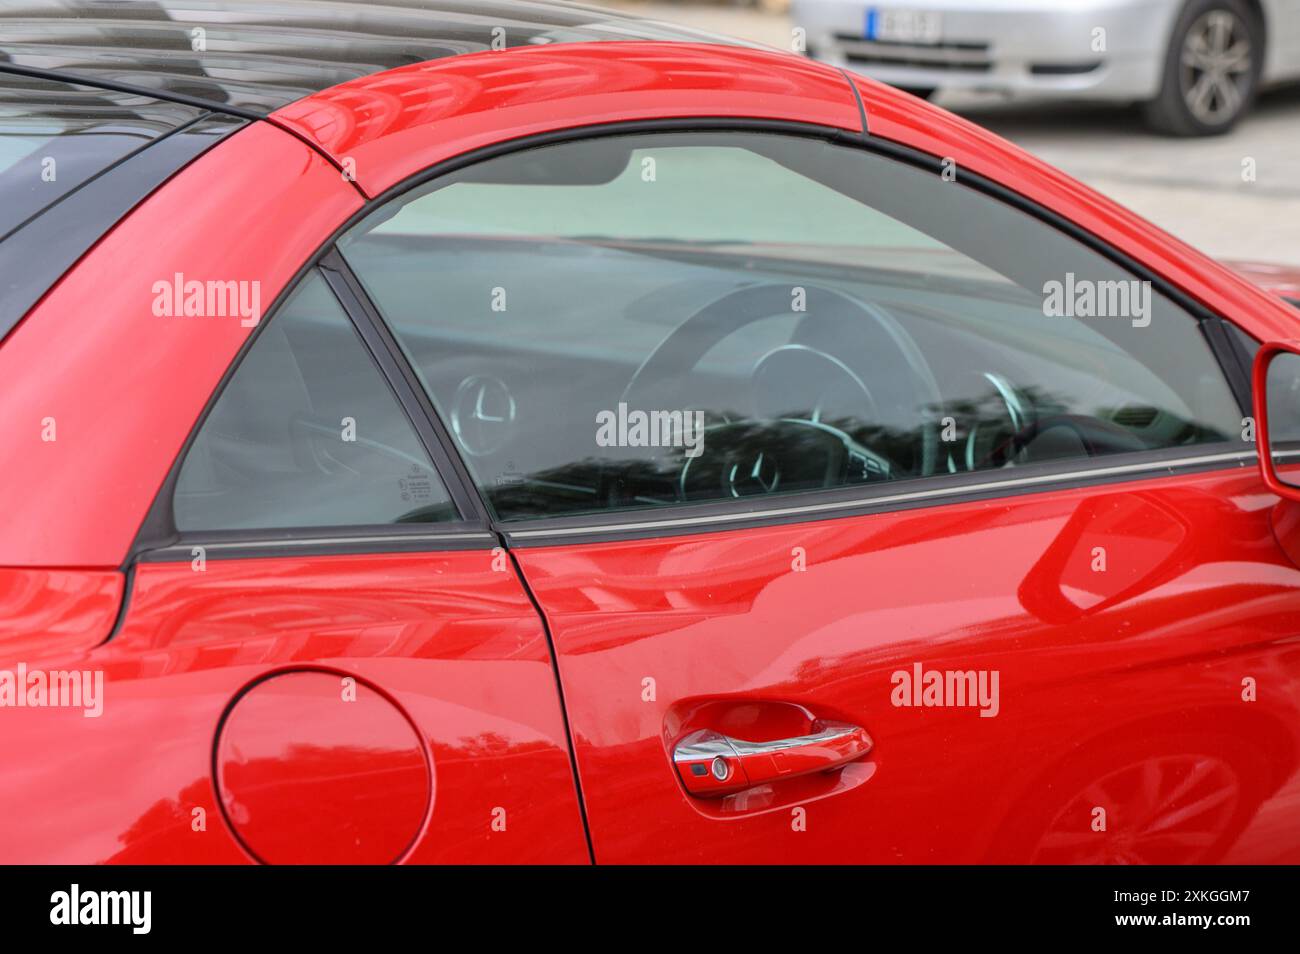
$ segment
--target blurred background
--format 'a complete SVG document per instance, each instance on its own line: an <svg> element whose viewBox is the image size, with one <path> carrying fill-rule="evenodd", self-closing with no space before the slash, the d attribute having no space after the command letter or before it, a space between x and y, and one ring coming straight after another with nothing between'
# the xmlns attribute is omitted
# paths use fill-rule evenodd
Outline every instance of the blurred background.
<svg viewBox="0 0 1300 954"><path fill-rule="evenodd" d="M1216 7L1245 11L1261 0L1131 0L1144 17L1154 8L1168 22L1118 21L1105 38L1116 61L1126 56L1132 71L1115 70L1103 77L1089 60L1098 41L1084 16L1063 12L1068 5L1019 0L1025 8L1038 7L1040 23L1021 11L1010 21L979 13L980 0L912 0L911 6L936 13L894 13L898 0L701 0L587 0L597 4L785 49L801 42L817 58L927 94L937 79L932 101L1002 135L1131 208L1168 231L1223 261L1300 265L1300 82L1300 0L1265 0L1271 20L1265 50L1270 69L1252 105L1242 107L1227 133L1189 136L1229 117L1236 104L1224 81L1247 71L1240 64L1263 39L1252 28L1215 18ZM1166 70L1189 69L1183 87L1207 94L1188 98L1188 106L1204 106L1202 129L1184 128L1172 136L1168 125L1179 123L1178 102L1166 103L1163 117L1132 97L1144 82L1160 84ZM996 62L1000 48L1050 49L1052 30L1068 23L1079 52L1018 72L1042 83L1010 81L1010 65ZM944 35L944 24L968 25L981 15L991 36L988 50ZM1098 0L1097 7L1126 6L1124 0ZM1004 10L1018 5L1002 0L987 6ZM1170 54L1175 35L1183 48ZM1179 64L1164 61L1179 52Z"/></svg>

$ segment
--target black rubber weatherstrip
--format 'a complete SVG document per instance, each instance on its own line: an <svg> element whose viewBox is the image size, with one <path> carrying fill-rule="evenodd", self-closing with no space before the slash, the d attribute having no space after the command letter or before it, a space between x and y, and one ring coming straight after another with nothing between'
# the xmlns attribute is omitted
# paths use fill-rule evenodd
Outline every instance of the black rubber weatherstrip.
<svg viewBox="0 0 1300 954"><path fill-rule="evenodd" d="M1201 328L1209 346L1218 359L1228 378L1230 387L1244 416L1253 415L1253 400L1251 378L1251 361L1232 332L1236 325L1230 325L1222 318L1216 318L1201 323Z"/></svg>
<svg viewBox="0 0 1300 954"><path fill-rule="evenodd" d="M547 616L535 595L514 553L509 550L503 538L499 544L508 554L520 584L537 614L547 642L569 753L573 781L590 860L594 866L596 861L583 788L581 783L573 734L570 722L563 684L560 674L558 653Z"/></svg>
<svg viewBox="0 0 1300 954"><path fill-rule="evenodd" d="M131 564L120 571L123 575L123 589L120 603L114 623L107 636L97 645L103 645L114 639L122 628L129 615L135 579L135 565Z"/></svg>
<svg viewBox="0 0 1300 954"><path fill-rule="evenodd" d="M319 266L328 283L377 361L418 431L463 519L486 525L488 519L486 507L452 439L413 368L352 269L336 247L331 247L322 258Z"/></svg>
<svg viewBox="0 0 1300 954"><path fill-rule="evenodd" d="M857 104L862 126L861 136L865 139L870 136L867 113L859 90L850 73L844 69L839 69L849 87Z"/></svg>

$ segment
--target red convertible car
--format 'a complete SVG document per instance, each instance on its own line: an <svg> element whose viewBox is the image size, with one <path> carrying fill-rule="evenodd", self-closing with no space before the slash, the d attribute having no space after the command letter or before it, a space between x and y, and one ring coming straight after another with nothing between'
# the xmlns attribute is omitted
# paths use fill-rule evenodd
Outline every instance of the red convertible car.
<svg viewBox="0 0 1300 954"><path fill-rule="evenodd" d="M0 863L1300 862L1300 404L1300 312L1001 139L914 98L820 63L563 2L14 1L0 13Z"/></svg>

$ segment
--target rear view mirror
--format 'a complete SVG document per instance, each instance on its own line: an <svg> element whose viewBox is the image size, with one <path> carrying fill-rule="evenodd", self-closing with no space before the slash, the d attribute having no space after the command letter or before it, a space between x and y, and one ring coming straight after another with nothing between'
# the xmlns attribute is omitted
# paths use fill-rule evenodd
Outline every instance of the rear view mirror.
<svg viewBox="0 0 1300 954"><path fill-rule="evenodd" d="M1254 362L1252 385L1259 463L1263 479L1269 489L1285 499L1300 502L1300 341L1269 342L1261 347Z"/></svg>

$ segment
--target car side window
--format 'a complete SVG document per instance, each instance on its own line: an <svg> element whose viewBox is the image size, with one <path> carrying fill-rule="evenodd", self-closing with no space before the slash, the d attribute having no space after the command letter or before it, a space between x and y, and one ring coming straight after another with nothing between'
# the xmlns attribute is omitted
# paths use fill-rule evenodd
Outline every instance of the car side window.
<svg viewBox="0 0 1300 954"><path fill-rule="evenodd" d="M183 463L173 500L175 524L180 531L198 531L361 526L402 522L433 522L455 520L455 510L411 423L339 303L317 273L310 274L260 332L203 423Z"/></svg>
<svg viewBox="0 0 1300 954"><path fill-rule="evenodd" d="M611 136L521 150L449 173L392 201L356 225L338 244L416 370L497 517L502 520L750 498L1035 465L1228 441L1241 415L1197 320L1172 301L1083 244L1026 213L949 178L856 148L808 137L756 132L682 132Z"/></svg>

